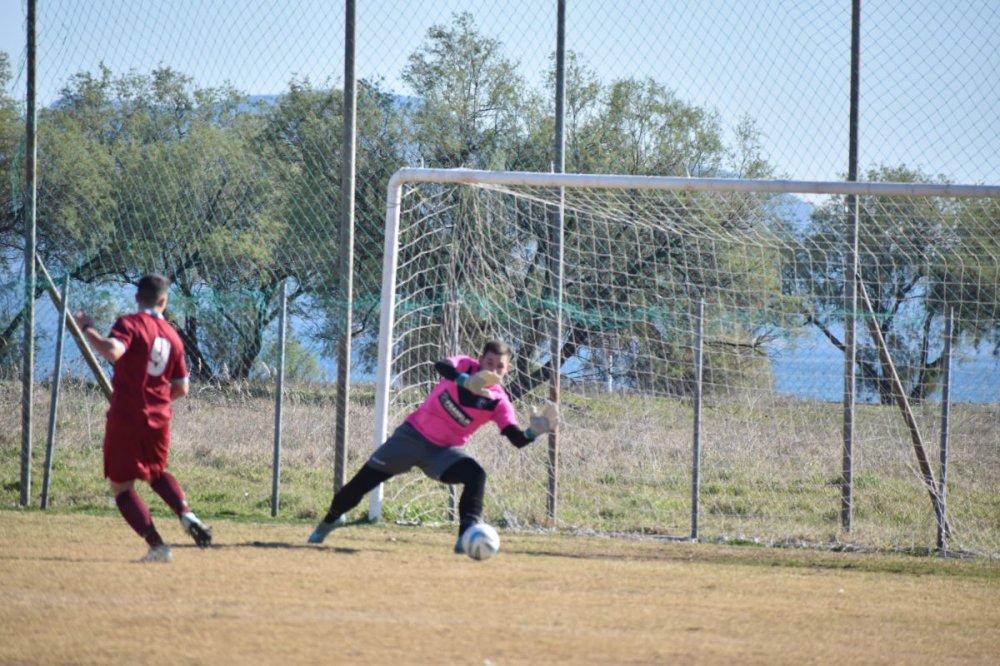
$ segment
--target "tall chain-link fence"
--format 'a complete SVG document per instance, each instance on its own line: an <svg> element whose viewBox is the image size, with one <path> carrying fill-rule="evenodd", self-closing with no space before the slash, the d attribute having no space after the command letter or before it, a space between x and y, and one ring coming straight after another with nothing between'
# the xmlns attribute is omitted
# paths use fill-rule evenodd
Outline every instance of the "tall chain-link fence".
<svg viewBox="0 0 1000 666"><path fill-rule="evenodd" d="M152 269L173 279L169 315L185 338L195 388L188 413L178 413L178 447L232 442L233 453L212 456L269 463L280 293L288 293L289 323L286 373L302 400L285 414L287 455L323 469L329 464L333 414L331 399L342 300L338 288L345 24L342 2L134 2L64 0L37 4L37 256L48 272L35 288L37 374L51 376L59 314L45 290L68 281L71 307L94 312L103 327L131 307L133 280ZM842 181L848 172L853 3L810 1L606 2L566 1L565 168L566 172ZM360 388L373 379L381 279L386 183L399 166L547 171L554 169L555 62L558 2L451 0L424 4L387 0L357 3L357 146L352 378ZM1000 184L1000 7L985 0L959 3L861 2L858 152L860 180ZM19 377L26 296L24 258L25 54L22 50L0 64L0 278L0 373L12 386ZM979 290L984 332L958 346L956 400L992 409L1000 400L996 271L984 270ZM770 364L774 385L789 398L837 402L839 395L816 394L801 369L843 358L818 324L816 334ZM349 468L357 467L371 446L370 414L362 404L352 424ZM800 225L822 226L831 203L804 197L786 203ZM996 425L981 433L986 466L999 464ZM78 379L91 376L75 350L68 349L65 373ZM982 241L996 248L1000 221L987 215ZM308 517L324 488L288 509ZM4 392L4 411L17 411L16 390ZM270 487L263 481L247 488L265 501ZM12 20L24 25L26 3Z"/></svg>

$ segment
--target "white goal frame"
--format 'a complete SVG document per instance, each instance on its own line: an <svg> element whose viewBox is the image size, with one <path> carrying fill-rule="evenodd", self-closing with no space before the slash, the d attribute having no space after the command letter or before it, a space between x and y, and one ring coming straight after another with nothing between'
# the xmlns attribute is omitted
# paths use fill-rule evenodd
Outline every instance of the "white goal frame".
<svg viewBox="0 0 1000 666"><path fill-rule="evenodd" d="M738 193L807 194L870 196L986 197L1000 199L1000 186L908 183L828 181L762 180L587 174L572 174L404 167L390 178L387 190L380 320L376 377L374 449L384 442L388 434L391 336L394 325L397 270L399 251L398 243L403 189L409 183L468 184L562 188L586 188ZM369 521L377 521L381 519L384 490L380 484L369 496Z"/></svg>

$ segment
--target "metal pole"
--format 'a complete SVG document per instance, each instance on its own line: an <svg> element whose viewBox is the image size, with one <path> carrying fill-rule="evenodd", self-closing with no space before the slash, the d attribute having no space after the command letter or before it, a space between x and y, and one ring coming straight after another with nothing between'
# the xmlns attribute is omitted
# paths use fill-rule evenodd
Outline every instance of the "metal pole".
<svg viewBox="0 0 1000 666"><path fill-rule="evenodd" d="M287 289L287 277L282 283L280 291L280 304L278 349L279 354L276 383L273 458L272 489L271 516L276 518L279 508L279 500L282 434L283 406L283 389L285 373L286 355Z"/></svg>
<svg viewBox="0 0 1000 666"><path fill-rule="evenodd" d="M20 506L27 506L30 500L31 488L32 426L33 418L34 350L35 306L34 297L36 278L36 271L34 258L36 250L36 158L37 154L36 121L36 0L27 0L27 102L25 166L26 186L24 212L24 232L25 238L24 261L25 285L24 289L25 315L23 330L21 452L20 487Z"/></svg>
<svg viewBox="0 0 1000 666"><path fill-rule="evenodd" d="M945 522L938 491L938 486L928 460L917 420L912 412L906 392L900 379L890 352L879 325L876 313L863 283L859 279L858 293L867 312L867 322L871 336L877 347L880 360L893 389L894 397L908 427L917 461L932 503L938 521ZM945 523L945 530L949 529Z"/></svg>
<svg viewBox="0 0 1000 666"><path fill-rule="evenodd" d="M695 373L694 402L693 449L692 460L692 501L691 524L691 539L696 541L699 537L699 523L700 471L701 436L703 387L703 340L705 301L702 297L698 303L696 322L695 357L694 364Z"/></svg>
<svg viewBox="0 0 1000 666"><path fill-rule="evenodd" d="M944 349L942 358L943 370L942 405L940 443L940 471L938 492L940 509L938 519L937 546L940 554L944 555L947 550L946 540L949 535L946 513L946 492L950 415L951 371L951 360L954 338L954 308L948 307L945 323Z"/></svg>
<svg viewBox="0 0 1000 666"><path fill-rule="evenodd" d="M858 246L859 224L859 203L856 195L848 195L846 207L846 231L845 282L844 286L845 336L843 387L843 430L841 500L841 523L843 530L850 532L853 526L853 457L856 369L856 325L858 290L856 277L859 270ZM860 80L860 30L861 0L853 0L852 9L851 68L850 92L849 152L848 181L857 181L858 161L858 111Z"/></svg>
<svg viewBox="0 0 1000 666"><path fill-rule="evenodd" d="M97 358L75 320L72 316L67 315L64 319L71 335L74 339L84 360L93 373L95 379L106 398L110 401L112 394L112 387ZM48 271L41 258L36 256L37 270L41 272L42 281L55 307L62 311L62 300Z"/></svg>
<svg viewBox="0 0 1000 666"><path fill-rule="evenodd" d="M851 68L850 79L849 155L848 176L848 181L857 181L858 175L858 141L859 119L860 71L860 39L861 17L861 0L852 0Z"/></svg>
<svg viewBox="0 0 1000 666"><path fill-rule="evenodd" d="M65 278L61 296L60 317L56 341L54 370L53 370L45 463L40 508L47 509L57 421L57 416L61 378L61 370L64 339L66 331L66 322L68 310L68 295L71 277L68 273Z"/></svg>
<svg viewBox="0 0 1000 666"><path fill-rule="evenodd" d="M449 266L449 280L451 294L448 302L443 304L443 325L442 334L443 342L442 346L443 356L453 356L458 354L460 349L460 324L459 320L461 310L456 291L453 286L457 283L453 278L455 261L450 261ZM458 510L458 499L457 490L455 484L448 484L448 501L447 512L450 522L459 521Z"/></svg>
<svg viewBox="0 0 1000 666"><path fill-rule="evenodd" d="M346 482L346 453L349 424L348 410L350 387L352 316L353 294L353 264L355 189L356 101L355 57L355 0L345 0L345 55L343 112L344 116L341 180L341 221L339 239L340 308L342 327L338 346L337 367L338 374L336 403L334 493L339 491Z"/></svg>
<svg viewBox="0 0 1000 666"><path fill-rule="evenodd" d="M565 120L565 80L566 4L566 0L557 0L557 26L555 112L555 144L554 148L555 156L554 168L559 173L565 173L565 136L564 132Z"/></svg>
<svg viewBox="0 0 1000 666"><path fill-rule="evenodd" d="M553 252L555 275L556 306L554 315L553 334L550 343L550 357L552 370L550 388L550 400L558 405L560 397L560 389L562 322L561 318L563 279L564 192L564 188L560 187ZM554 169L559 173L563 173L565 169L564 146L565 84L565 36L566 4L565 0L557 0L556 92L555 107L555 158ZM551 432L548 437L548 496L547 509L549 521L554 525L556 520L558 500L558 484L559 440L557 432Z"/></svg>

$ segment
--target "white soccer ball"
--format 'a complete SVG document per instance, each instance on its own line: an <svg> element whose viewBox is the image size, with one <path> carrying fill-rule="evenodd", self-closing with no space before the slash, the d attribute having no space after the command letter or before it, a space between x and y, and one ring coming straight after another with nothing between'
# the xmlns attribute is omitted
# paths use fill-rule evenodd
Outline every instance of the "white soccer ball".
<svg viewBox="0 0 1000 666"><path fill-rule="evenodd" d="M497 554L500 546L500 539L496 530L490 525L483 523L478 523L468 528L462 535L462 546L465 553L471 558L477 560L486 560Z"/></svg>

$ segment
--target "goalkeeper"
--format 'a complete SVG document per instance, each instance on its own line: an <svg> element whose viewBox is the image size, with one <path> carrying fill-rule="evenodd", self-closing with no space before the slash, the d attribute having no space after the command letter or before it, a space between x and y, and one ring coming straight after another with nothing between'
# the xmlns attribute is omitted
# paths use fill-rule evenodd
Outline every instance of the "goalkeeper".
<svg viewBox="0 0 1000 666"><path fill-rule="evenodd" d="M458 508L460 525L454 552L462 553L461 536L465 529L481 520L487 474L464 448L471 435L489 421L495 422L500 431L514 446L521 448L558 426L558 408L549 401L541 410L533 409L529 428L521 431L510 399L501 384L511 365L511 347L500 341L486 342L478 360L463 355L450 357L434 364L442 378L423 402L370 457L362 468L334 495L328 512L308 538L308 543L321 543L332 530L345 524L344 515L358 504L365 494L392 477L418 466L428 477L444 483L463 485Z"/></svg>

